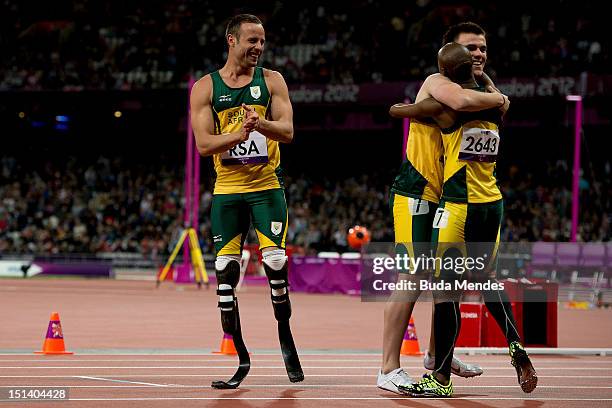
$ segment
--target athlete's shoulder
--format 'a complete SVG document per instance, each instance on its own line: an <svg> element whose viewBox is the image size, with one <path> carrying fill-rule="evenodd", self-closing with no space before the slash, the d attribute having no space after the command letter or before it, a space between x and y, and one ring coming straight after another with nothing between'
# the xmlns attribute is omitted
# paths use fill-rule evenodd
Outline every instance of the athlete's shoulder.
<svg viewBox="0 0 612 408"><path fill-rule="evenodd" d="M432 95L432 90L450 80L439 73L435 73L426 77L421 85L417 94L415 102L419 102L433 96Z"/></svg>
<svg viewBox="0 0 612 408"><path fill-rule="evenodd" d="M197 81L194 84L191 91L191 97L199 99L210 99L213 87L212 74L207 74L202 77Z"/></svg>
<svg viewBox="0 0 612 408"><path fill-rule="evenodd" d="M267 85L271 93L280 92L287 92L287 85L284 78L280 72L273 70L263 68L263 74Z"/></svg>
<svg viewBox="0 0 612 408"><path fill-rule="evenodd" d="M272 83L284 84L285 80L283 76L279 71L263 68L263 75L266 81Z"/></svg>
<svg viewBox="0 0 612 408"><path fill-rule="evenodd" d="M212 86L212 77L213 73L208 73L200 78L199 80L195 82L194 87L197 86L199 87Z"/></svg>
<svg viewBox="0 0 612 408"><path fill-rule="evenodd" d="M265 68L262 68L263 74L266 79L270 78L275 79L284 79L281 73L278 71L273 70Z"/></svg>
<svg viewBox="0 0 612 408"><path fill-rule="evenodd" d="M439 85L445 83L449 83L451 82L449 78L439 73L435 73L430 75L424 80L423 86Z"/></svg>

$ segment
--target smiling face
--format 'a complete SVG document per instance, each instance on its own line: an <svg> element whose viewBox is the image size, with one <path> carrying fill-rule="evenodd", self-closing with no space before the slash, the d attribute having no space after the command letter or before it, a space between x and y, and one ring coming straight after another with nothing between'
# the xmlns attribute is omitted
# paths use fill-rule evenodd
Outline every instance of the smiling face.
<svg viewBox="0 0 612 408"><path fill-rule="evenodd" d="M472 67L474 75L478 77L482 76L487 58L487 48L485 36L481 34L467 33L460 33L454 41L466 47L470 52L472 56Z"/></svg>
<svg viewBox="0 0 612 408"><path fill-rule="evenodd" d="M263 27L261 24L249 23L241 23L239 31L236 35L228 34L227 40L229 45L229 50L230 54L241 66L248 67L254 67L256 66L264 48L265 38L265 32Z"/></svg>

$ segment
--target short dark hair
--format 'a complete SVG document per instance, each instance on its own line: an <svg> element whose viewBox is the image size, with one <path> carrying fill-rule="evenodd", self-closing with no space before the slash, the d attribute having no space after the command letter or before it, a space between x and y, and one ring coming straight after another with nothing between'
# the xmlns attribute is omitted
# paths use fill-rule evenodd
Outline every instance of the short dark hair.
<svg viewBox="0 0 612 408"><path fill-rule="evenodd" d="M452 26L447 30L443 36L442 44L446 44L450 42L455 42L458 37L461 33L470 33L478 35L486 35L485 30L479 25L473 22L464 22Z"/></svg>
<svg viewBox="0 0 612 408"><path fill-rule="evenodd" d="M234 35L239 41L239 36L240 28L241 24L246 23L251 23L256 24L263 25L261 21L257 16L250 14L240 14L235 16L230 19L227 25L225 34L226 38L230 34Z"/></svg>

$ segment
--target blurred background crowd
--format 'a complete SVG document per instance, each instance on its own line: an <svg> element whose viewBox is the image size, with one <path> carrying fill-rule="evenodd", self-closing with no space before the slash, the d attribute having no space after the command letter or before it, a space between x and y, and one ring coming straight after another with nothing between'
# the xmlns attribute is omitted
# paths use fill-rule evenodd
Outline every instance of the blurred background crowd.
<svg viewBox="0 0 612 408"><path fill-rule="evenodd" d="M265 22L267 46L263 64L281 69L288 83L327 83L345 84L420 79L437 70L435 55L441 45L442 35L449 25L464 20L478 21L487 29L492 66L505 76L526 76L575 75L587 69L593 73L610 72L610 37L607 32L607 15L598 11L599 3L573 0L561 0L538 8L528 7L530 2L446 2L423 0L403 3L365 0L331 2L327 5L263 0L249 7ZM170 88L186 84L190 74L200 75L217 69L224 61L226 19L242 10L235 6L217 7L213 1L190 0L109 2L82 0L41 3L32 8L28 1L2 0L0 4L0 46L2 50L0 69L0 89L119 89Z"/></svg>
<svg viewBox="0 0 612 408"><path fill-rule="evenodd" d="M102 95L127 94L139 102L172 89L183 92L191 75L197 77L219 68L226 59L224 33L227 17L246 11L258 14L265 23L267 42L262 64L281 71L289 84L379 84L419 80L436 71L436 54L447 26L461 21L474 20L488 29L489 73L493 78L530 78L612 73L607 15L599 11L597 2L564 0L534 8L526 2L460 2L420 0L402 3L366 0L340 1L327 4L262 1L245 9L233 4L223 8L210 1L189 0L109 2L78 0L30 4L14 0L0 0L0 99L0 117L5 125L0 156L0 255L8 253L44 254L130 252L154 256L170 253L182 229L184 194L184 156L185 106L162 96L153 113L130 101L134 113L121 119L127 127L106 125L93 114L84 119L78 115ZM346 232L357 223L369 227L374 241L393 241L393 222L389 207L389 189L399 165L399 145L393 144L395 161L383 157L374 163L376 143L383 144L385 138L401 141L401 123L391 124L386 112L393 99L374 106L294 106L297 124L303 116L317 119L337 109L339 117L353 117L352 127L343 131L296 125L296 143L282 148L287 168L285 183L290 218L287 241L306 253L347 250ZM511 111L519 112L509 134L528 134L523 138L547 147L514 148L499 166L498 175L506 202L502 241L569 241L570 233L572 145L560 141L557 128L550 130L545 108L572 116L565 103L533 98L513 100ZM611 165L602 141L612 130L609 116L585 115L597 127L585 128L586 139L596 142L583 160L580 194L579 241L610 241ZM354 141L361 134L371 137L372 129L361 129L365 110L381 114L369 125L382 128L369 150L355 142L357 154L340 155L325 172L298 153L300 140L312 140L309 148L323 151L332 138ZM68 118L56 116L55 128L33 119L28 109L42 111L39 95L57 92L81 95L72 120L83 124L68 131ZM199 234L204 252L212 253L209 218L213 175L208 161L203 162ZM104 143L88 143L97 129L117 138ZM133 155L124 148L127 144L146 146ZM555 120L565 133L571 135L571 123ZM535 116L521 122L521 113L530 113ZM158 126L161 118L166 116L170 125ZM533 114L543 110L541 121Z"/></svg>
<svg viewBox="0 0 612 408"><path fill-rule="evenodd" d="M68 253L135 252L151 255L166 254L171 251L181 229L184 198L181 167L165 163L137 167L127 159L101 157L94 163L81 163L74 159L66 163L48 162L35 169L25 166L13 158L2 156L0 164L0 252L19 253ZM393 242L393 223L388 204L393 172L337 179L330 177L310 178L307 173L286 177L286 195L289 207L288 241L309 253L348 250L346 236L348 228L355 224L365 225L371 230L373 241ZM546 163L547 172L537 175L512 165L508 174L502 175L502 187L505 197L505 217L502 229L502 241L568 241L570 237L571 207L570 173L566 162ZM609 210L612 188L609 161L602 170L601 181L581 180L581 219L579 241L608 241L611 237ZM209 215L212 196L209 189L204 189L200 201L200 239L204 252L212 252Z"/></svg>

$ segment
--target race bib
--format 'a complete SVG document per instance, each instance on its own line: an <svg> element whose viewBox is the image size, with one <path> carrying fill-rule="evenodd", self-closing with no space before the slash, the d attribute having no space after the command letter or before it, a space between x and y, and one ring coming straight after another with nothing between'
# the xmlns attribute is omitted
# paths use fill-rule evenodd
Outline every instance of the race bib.
<svg viewBox="0 0 612 408"><path fill-rule="evenodd" d="M449 219L450 213L449 211L443 208L438 208L436 211L433 222L433 228L436 229L443 229L447 227Z"/></svg>
<svg viewBox="0 0 612 408"><path fill-rule="evenodd" d="M267 137L256 131L252 131L249 136L249 139L238 144L221 155L221 161L223 165L234 165L257 164L263 164L268 162Z"/></svg>
<svg viewBox="0 0 612 408"><path fill-rule="evenodd" d="M497 130L492 130L480 128L464 128L463 130L459 154L459 160L482 162L495 162L498 152L500 140L499 134Z"/></svg>
<svg viewBox="0 0 612 408"><path fill-rule="evenodd" d="M420 199L408 198L408 200L410 211L412 215L421 215L428 214L429 212L429 206L427 201Z"/></svg>

